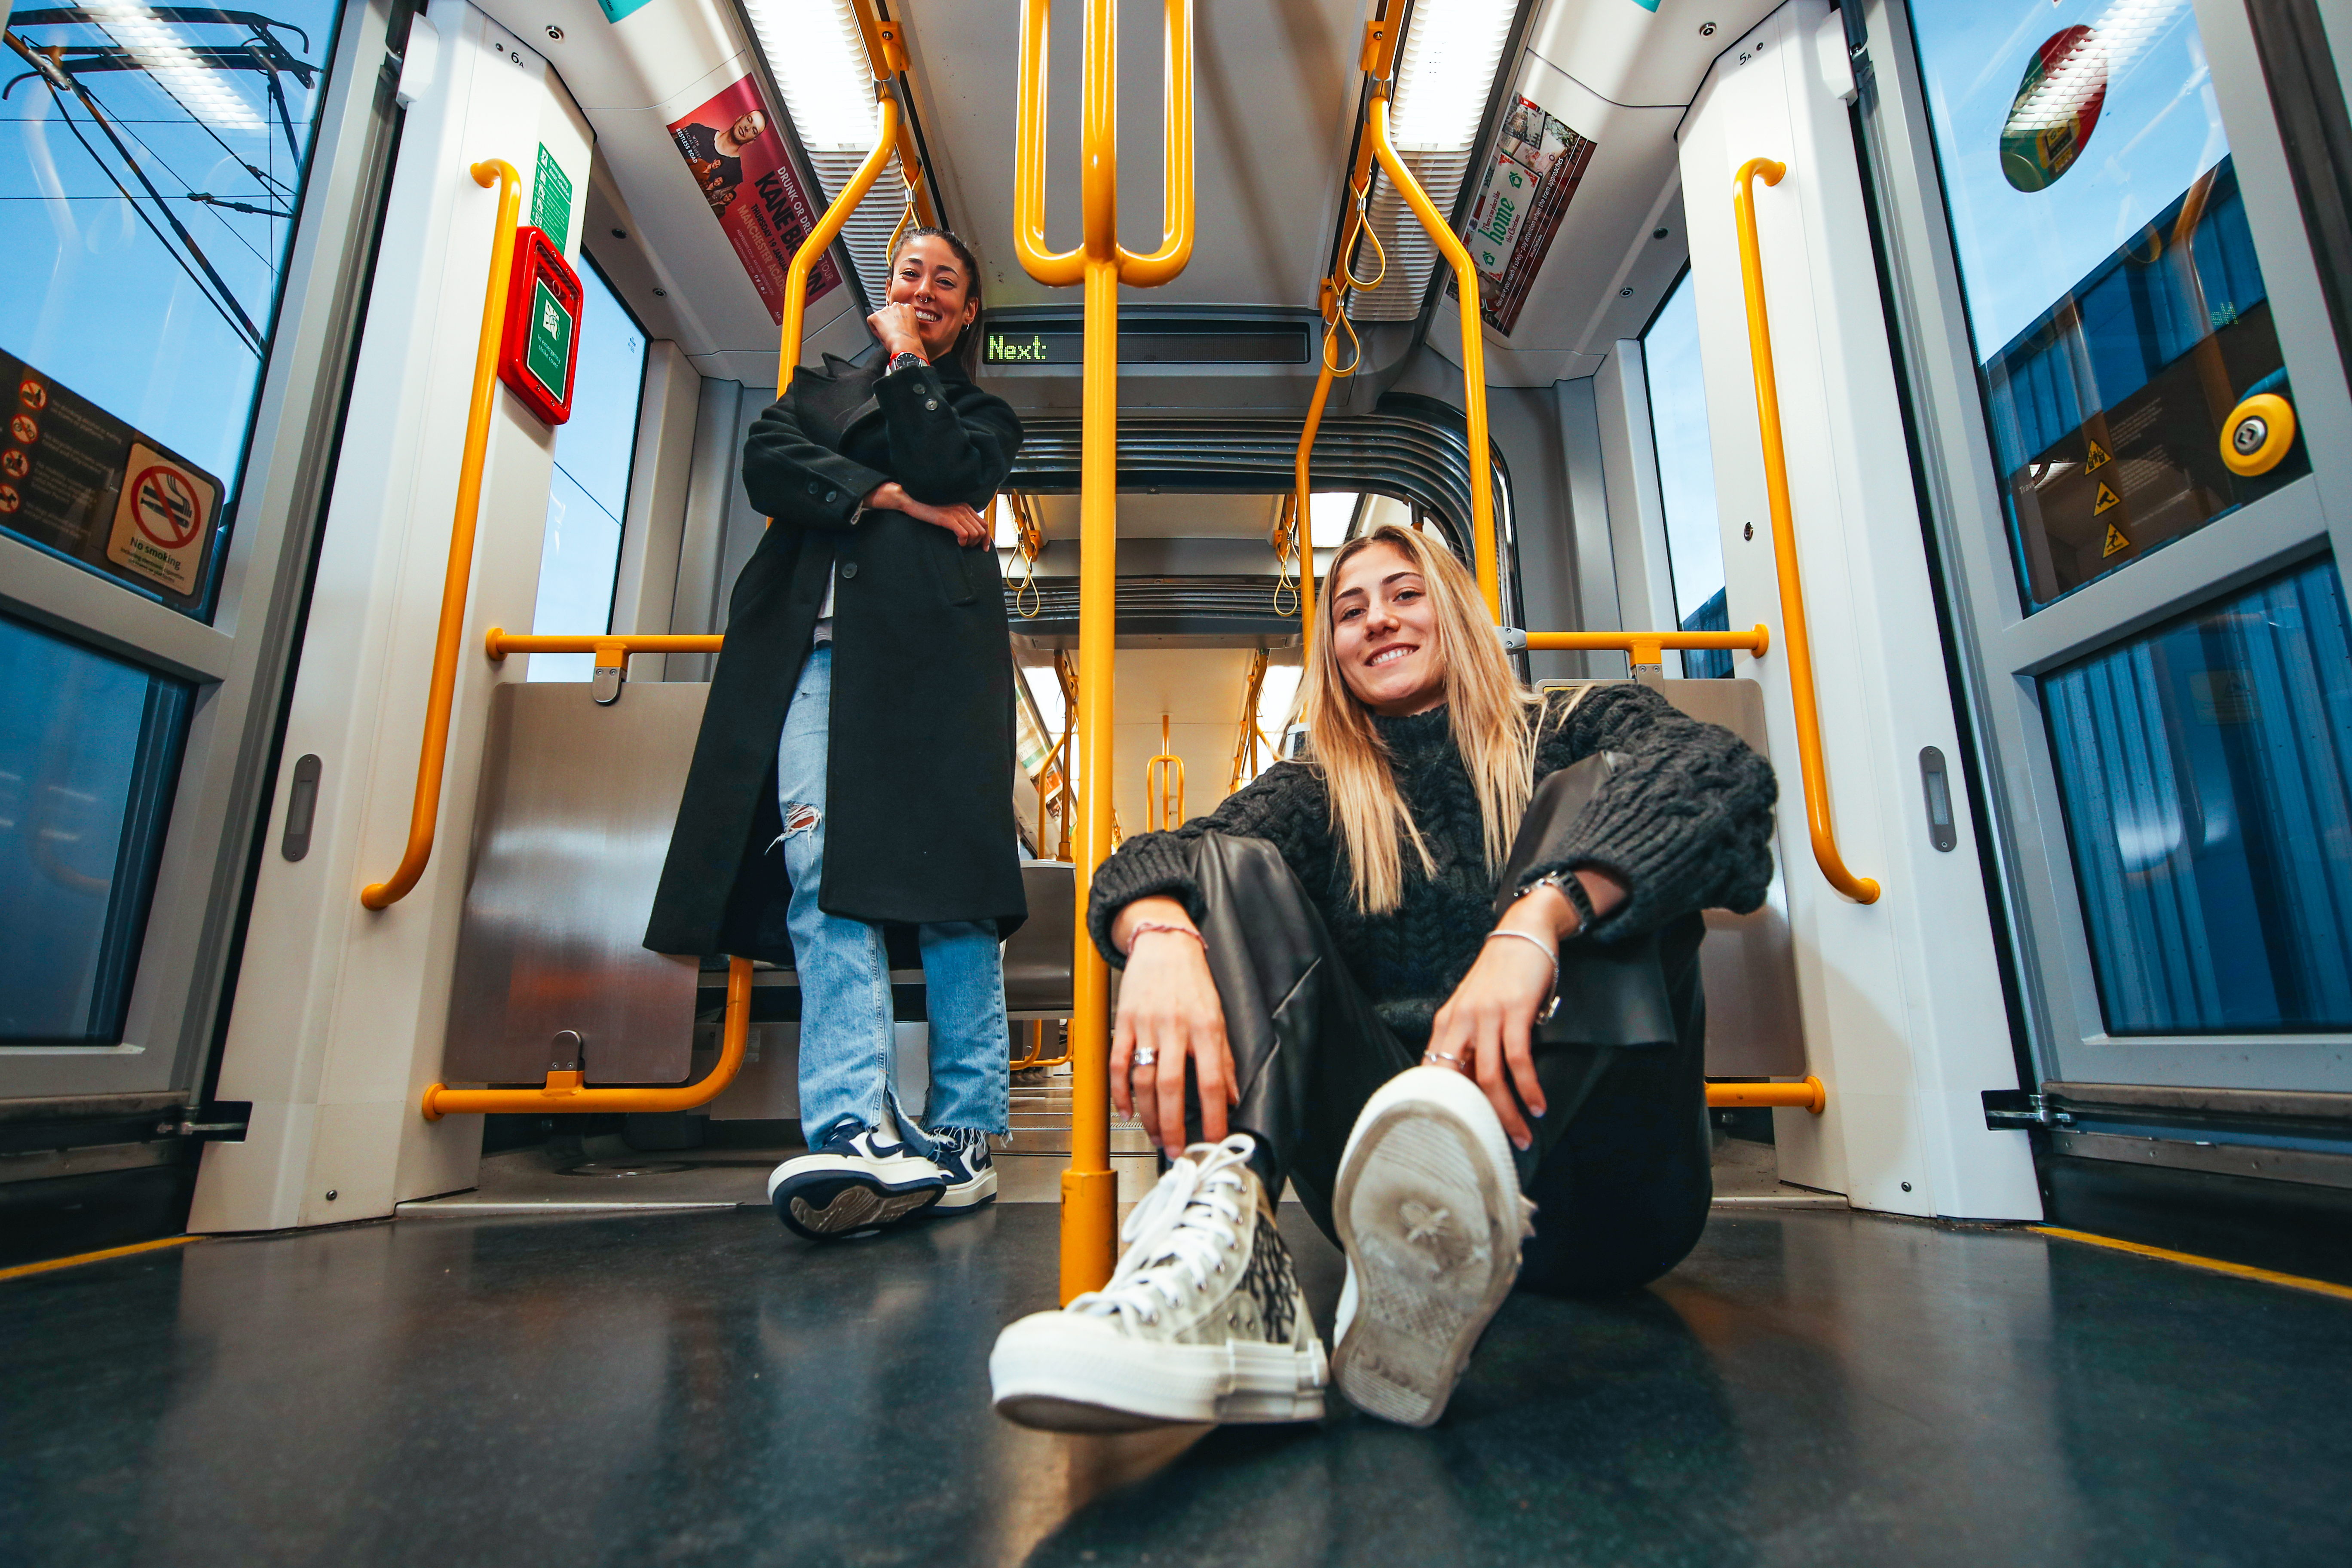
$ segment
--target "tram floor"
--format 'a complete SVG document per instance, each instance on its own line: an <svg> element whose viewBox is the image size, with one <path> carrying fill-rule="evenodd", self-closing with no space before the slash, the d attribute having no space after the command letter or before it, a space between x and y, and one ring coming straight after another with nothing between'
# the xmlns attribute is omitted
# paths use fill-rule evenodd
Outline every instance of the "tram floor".
<svg viewBox="0 0 2352 1568"><path fill-rule="evenodd" d="M1514 1298L1496 1319L1443 1423L1424 1432L1382 1425L1334 1400L1322 1423L1289 1427L1182 1428L1113 1439L1044 1436L1001 1422L987 1405L986 1356L1000 1323L1054 1300L1056 1213L1049 1205L1001 1205L857 1243L807 1245L760 1212L402 1220L275 1237L211 1240L0 1283L0 1561L27 1564L1034 1563L2327 1563L2352 1562L2352 1303L2013 1230L1944 1226L1818 1210L1719 1209L1693 1257L1651 1289L1603 1303ZM1293 1205L1281 1219L1327 1333L1342 1261Z"/></svg>

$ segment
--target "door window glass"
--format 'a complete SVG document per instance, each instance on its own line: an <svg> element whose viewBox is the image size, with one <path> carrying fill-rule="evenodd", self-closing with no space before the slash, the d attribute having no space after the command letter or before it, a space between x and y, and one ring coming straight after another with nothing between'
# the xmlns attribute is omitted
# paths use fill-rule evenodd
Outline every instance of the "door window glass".
<svg viewBox="0 0 2352 1568"><path fill-rule="evenodd" d="M0 1044L103 1045L119 1041L186 725L190 689L5 617L0 619Z"/></svg>
<svg viewBox="0 0 2352 1568"><path fill-rule="evenodd" d="M89 0L76 8L17 5L8 26L33 53L0 55L8 80L0 105L0 276L9 279L10 308L1 326L0 529L185 613L210 617L225 541L237 510L244 449L271 335L339 11L325 0L269 0L257 10L152 7L125 0Z"/></svg>
<svg viewBox="0 0 2352 1568"><path fill-rule="evenodd" d="M1644 332L1643 358L1667 538L1670 570L1679 626L1687 632L1728 630L1726 586L1693 286L1687 270ZM1686 650L1681 655L1685 674L1692 678L1727 677L1732 673L1729 650Z"/></svg>
<svg viewBox="0 0 2352 1568"><path fill-rule="evenodd" d="M559 428L533 624L537 635L593 635L609 631L642 388L646 340L643 330L592 264L581 269L583 306L571 418ZM593 676L592 654L533 655L528 679L586 681Z"/></svg>
<svg viewBox="0 0 2352 1568"><path fill-rule="evenodd" d="M2352 1028L2352 658L2343 592L2334 563L2321 560L2152 631L2046 679L2045 705L2105 1025L2111 1035Z"/></svg>
<svg viewBox="0 0 2352 1568"><path fill-rule="evenodd" d="M2190 0L1984 0L1981 4L1919 6L1912 13L2017 569L2027 610L2037 609L2309 471L2302 448L2274 415L2256 429L2232 412L2259 395L2294 401ZM2222 453L2225 433L2235 436L2273 463L2260 473L2240 472Z"/></svg>

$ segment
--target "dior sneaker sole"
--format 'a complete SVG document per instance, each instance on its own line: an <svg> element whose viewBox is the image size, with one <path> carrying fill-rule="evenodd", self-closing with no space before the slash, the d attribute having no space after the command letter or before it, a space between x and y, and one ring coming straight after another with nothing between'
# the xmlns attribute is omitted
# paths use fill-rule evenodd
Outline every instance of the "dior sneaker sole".
<svg viewBox="0 0 2352 1568"><path fill-rule="evenodd" d="M1370 1097L1349 1139L1335 1186L1334 1222L1349 1261L1349 1295L1331 1365L1340 1393L1364 1412L1401 1425L1424 1427L1439 1419L1480 1335L1517 1280L1521 1240L1532 1229L1505 1135L1491 1106L1473 1081L1449 1069L1416 1067L1392 1079Z"/></svg>
<svg viewBox="0 0 2352 1568"><path fill-rule="evenodd" d="M810 1239L827 1239L887 1227L938 1205L947 1187L936 1166L914 1155L896 1160L862 1160L847 1156L811 1155L786 1162L771 1175L768 1196L784 1226Z"/></svg>
<svg viewBox="0 0 2352 1568"><path fill-rule="evenodd" d="M1035 1313L1007 1327L989 1360L994 1408L1008 1420L1040 1430L1102 1434L1129 1432L1171 1423L1279 1423L1319 1420L1329 1367L1318 1340L1302 1348L1244 1342L1202 1345L1136 1341L1106 1323L1086 1322L1058 1311Z"/></svg>

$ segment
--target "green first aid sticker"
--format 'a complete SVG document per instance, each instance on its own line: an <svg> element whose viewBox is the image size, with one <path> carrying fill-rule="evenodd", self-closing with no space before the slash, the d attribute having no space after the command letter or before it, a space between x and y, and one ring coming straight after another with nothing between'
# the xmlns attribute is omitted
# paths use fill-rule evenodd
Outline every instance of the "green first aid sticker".
<svg viewBox="0 0 2352 1568"><path fill-rule="evenodd" d="M542 279L535 282L533 305L524 359L526 367L554 399L561 401L565 397L567 374L575 323L572 317Z"/></svg>
<svg viewBox="0 0 2352 1568"><path fill-rule="evenodd" d="M538 149L529 223L545 233L560 252L568 245L572 191L571 179L543 143Z"/></svg>

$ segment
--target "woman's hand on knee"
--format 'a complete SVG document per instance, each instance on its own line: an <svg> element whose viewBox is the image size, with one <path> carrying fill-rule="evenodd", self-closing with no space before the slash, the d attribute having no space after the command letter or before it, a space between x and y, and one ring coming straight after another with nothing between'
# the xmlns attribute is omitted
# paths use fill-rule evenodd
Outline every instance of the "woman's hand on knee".
<svg viewBox="0 0 2352 1568"><path fill-rule="evenodd" d="M1460 1070L1476 1080L1495 1108L1507 1137L1522 1151L1531 1146L1532 1133L1519 1107L1540 1118L1548 1109L1532 1058L1531 1033L1536 1014L1550 995L1556 969L1535 944L1515 940L1488 942L1467 975L1435 1016L1424 1063Z"/></svg>
<svg viewBox="0 0 2352 1568"><path fill-rule="evenodd" d="M1171 900L1149 899L1131 904L1114 926L1113 940L1129 953L1114 1026L1109 1068L1111 1096L1119 1112L1138 1117L1155 1143L1172 1156L1186 1146L1185 1091L1188 1062L1200 1100L1203 1138L1214 1142L1227 1135L1227 1110L1239 1097L1220 1000L1198 933L1181 906Z"/></svg>

